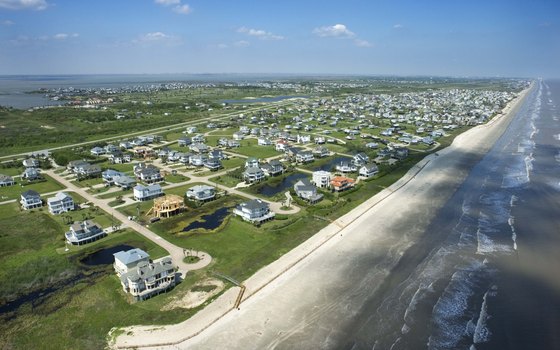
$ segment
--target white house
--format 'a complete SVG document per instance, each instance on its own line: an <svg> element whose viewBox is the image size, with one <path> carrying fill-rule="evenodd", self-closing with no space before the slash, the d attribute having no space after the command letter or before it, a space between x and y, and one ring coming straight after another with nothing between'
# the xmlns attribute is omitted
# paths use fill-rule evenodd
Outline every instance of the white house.
<svg viewBox="0 0 560 350"><path fill-rule="evenodd" d="M294 190L296 193L296 195L312 204L320 201L323 197L323 195L317 193L317 189L314 185L310 183L308 179L302 179L294 184Z"/></svg>
<svg viewBox="0 0 560 350"><path fill-rule="evenodd" d="M133 192L135 200L143 201L155 198L160 196L164 194L163 193L161 186L158 184L154 184L146 186L140 185L138 185L133 188Z"/></svg>
<svg viewBox="0 0 560 350"><path fill-rule="evenodd" d="M275 150L277 151L284 152L289 145L288 141L284 140L285 139L281 139L276 141Z"/></svg>
<svg viewBox="0 0 560 350"><path fill-rule="evenodd" d="M126 273L133 268L137 267L138 263L143 262L149 263L149 254L142 250L143 249L136 248L126 251L120 251L113 254L115 260L113 266L116 272L119 277Z"/></svg>
<svg viewBox="0 0 560 350"><path fill-rule="evenodd" d="M20 202L24 210L28 210L30 209L42 207L42 201L40 196L38 192L31 190L29 190L22 193L21 196Z"/></svg>
<svg viewBox="0 0 560 350"><path fill-rule="evenodd" d="M296 162L299 163L306 163L313 162L314 160L314 156L312 152L308 151L299 151L295 156Z"/></svg>
<svg viewBox="0 0 560 350"><path fill-rule="evenodd" d="M173 288L176 283L176 272L171 257L165 257L151 263L146 261L141 261L137 263L136 267L131 268L120 276L120 280L124 291L131 294L136 301L144 300Z"/></svg>
<svg viewBox="0 0 560 350"><path fill-rule="evenodd" d="M260 166L265 175L271 177L269 176L274 176L282 174L284 171L284 167L281 162L276 159L274 159L269 162L265 163Z"/></svg>
<svg viewBox="0 0 560 350"><path fill-rule="evenodd" d="M248 157L245 163L245 167L247 168L252 167L259 167L259 160L257 158L253 157Z"/></svg>
<svg viewBox="0 0 560 350"><path fill-rule="evenodd" d="M379 171L379 170L376 164L371 163L369 164L363 165L359 170L359 174L361 177L368 178L376 175Z"/></svg>
<svg viewBox="0 0 560 350"><path fill-rule="evenodd" d="M186 192L186 194L187 198L202 201L206 201L214 199L216 195L216 191L214 187L206 185L197 185L192 187Z"/></svg>
<svg viewBox="0 0 560 350"><path fill-rule="evenodd" d="M328 188L330 185L330 181L332 177L331 173L326 171L320 170L321 171L317 171L313 172L312 177L312 183L314 183L316 187L324 188Z"/></svg>
<svg viewBox="0 0 560 350"><path fill-rule="evenodd" d="M272 145L272 142L266 137L258 137L258 145L263 146L268 146Z"/></svg>
<svg viewBox="0 0 560 350"><path fill-rule="evenodd" d="M258 167L249 167L247 168L246 168L243 174L244 180L248 183L254 183L262 181L265 179L265 175L263 171Z"/></svg>
<svg viewBox="0 0 560 350"><path fill-rule="evenodd" d="M70 230L65 233L66 241L73 245L81 245L85 244L90 243L107 235L97 224L89 220L86 220L82 222L76 222L70 226Z"/></svg>
<svg viewBox="0 0 560 350"><path fill-rule="evenodd" d="M1 174L0 175L0 187L11 186L15 184L15 182L13 179L13 177L7 175Z"/></svg>
<svg viewBox="0 0 560 350"><path fill-rule="evenodd" d="M26 158L28 159L24 159L22 163L24 167L29 168L36 168L40 165L38 160L34 158Z"/></svg>
<svg viewBox="0 0 560 350"><path fill-rule="evenodd" d="M244 220L253 223L260 223L271 219L275 216L274 212L270 211L269 204L259 199L254 199L247 202L243 203L239 205L233 210L233 214L239 216Z"/></svg>
<svg viewBox="0 0 560 350"><path fill-rule="evenodd" d="M75 210L75 204L72 197L65 192L58 192L55 196L47 199L48 208L50 213L55 215L69 211Z"/></svg>
<svg viewBox="0 0 560 350"><path fill-rule="evenodd" d="M147 183L159 182L163 180L160 170L156 167L150 164L140 163L134 166L134 173L137 178Z"/></svg>
<svg viewBox="0 0 560 350"><path fill-rule="evenodd" d="M353 163L350 161L343 161L345 160L339 162L335 167L337 171L344 173L354 172L358 170L357 166Z"/></svg>
<svg viewBox="0 0 560 350"><path fill-rule="evenodd" d="M99 156L105 154L106 152L106 150L104 148L100 147L93 147L90 151L91 154L95 156Z"/></svg>

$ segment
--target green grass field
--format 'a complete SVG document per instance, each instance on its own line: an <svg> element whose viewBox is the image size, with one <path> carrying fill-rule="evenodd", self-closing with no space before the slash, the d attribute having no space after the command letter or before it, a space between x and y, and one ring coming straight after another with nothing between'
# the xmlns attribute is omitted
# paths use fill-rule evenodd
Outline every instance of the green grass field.
<svg viewBox="0 0 560 350"><path fill-rule="evenodd" d="M23 186L16 181L16 184L12 186L0 187L0 196L1 200L20 199L20 194L28 190L32 190L36 191L41 194L43 194L61 190L65 187L49 176L45 174L42 175L46 181L44 181L33 183Z"/></svg>

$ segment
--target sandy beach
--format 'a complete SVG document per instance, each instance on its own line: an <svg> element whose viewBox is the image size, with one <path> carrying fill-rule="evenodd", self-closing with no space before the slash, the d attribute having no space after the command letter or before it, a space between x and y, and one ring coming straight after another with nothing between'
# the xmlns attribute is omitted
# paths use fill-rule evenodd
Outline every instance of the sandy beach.
<svg viewBox="0 0 560 350"><path fill-rule="evenodd" d="M471 170L504 132L520 104L530 89L524 91L504 109L503 113L486 124L475 127L456 137L452 145L436 154L429 155L412 168L404 177L319 232L308 240L273 263L260 270L243 283L246 288L239 310L233 308L240 288L232 288L190 319L177 325L161 326L132 326L119 331L119 335L110 343L111 348L164 349L255 349L288 347L283 342L289 337L293 343L314 344L315 348L332 346L338 330L348 326L358 310L378 290L391 285L390 276L396 272L403 256L414 245L424 245L423 250L429 250L430 238L425 232L432 219L464 180ZM364 276L358 285L344 284L345 276ZM357 260L368 261L366 274L363 266L353 263ZM326 326L338 323L338 327Z"/></svg>

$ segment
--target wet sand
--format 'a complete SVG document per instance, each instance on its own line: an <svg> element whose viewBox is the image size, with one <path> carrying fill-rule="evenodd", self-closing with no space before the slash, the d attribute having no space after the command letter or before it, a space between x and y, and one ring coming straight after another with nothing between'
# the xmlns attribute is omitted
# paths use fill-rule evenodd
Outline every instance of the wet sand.
<svg viewBox="0 0 560 350"><path fill-rule="evenodd" d="M338 220L274 263L262 269L246 281L247 291L239 310L230 311L237 295L237 288L231 289L204 310L181 324L162 327L129 327L112 346L117 348L232 349L295 348L320 348L339 347L346 328L352 326L363 305L370 304L381 304L384 292L402 281L411 269L429 253L434 242L444 238L424 232L440 209L452 196L471 170L505 130L516 108L512 103L505 114L484 125L476 127L457 137L452 145L436 155L429 155L399 181Z"/></svg>

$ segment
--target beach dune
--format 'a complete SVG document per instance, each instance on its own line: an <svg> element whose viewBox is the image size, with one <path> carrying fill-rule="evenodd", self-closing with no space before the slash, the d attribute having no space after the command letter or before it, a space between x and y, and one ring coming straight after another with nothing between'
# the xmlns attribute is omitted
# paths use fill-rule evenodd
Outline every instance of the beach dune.
<svg viewBox="0 0 560 350"><path fill-rule="evenodd" d="M296 344L301 348L330 348L344 337L341 333L366 302L370 302L376 291L388 279L407 250L417 244L429 244L427 228L432 219L464 180L474 165L479 161L506 129L517 108L530 89L526 89L501 114L488 123L471 129L455 138L451 146L435 154L429 155L415 166L401 179L322 230L305 242L273 263L259 271L245 282L246 290L238 310L233 308L240 288L232 288L203 310L185 322L168 326L135 326L126 328L109 344L113 348L168 349L250 349L287 348Z"/></svg>

